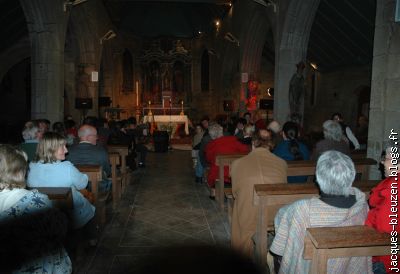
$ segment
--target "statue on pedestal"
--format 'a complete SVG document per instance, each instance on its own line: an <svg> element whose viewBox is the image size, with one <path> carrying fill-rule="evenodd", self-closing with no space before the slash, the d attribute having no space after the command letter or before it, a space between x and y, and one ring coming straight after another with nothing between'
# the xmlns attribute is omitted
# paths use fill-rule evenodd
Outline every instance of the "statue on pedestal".
<svg viewBox="0 0 400 274"><path fill-rule="evenodd" d="M304 84L305 80L303 74L304 69L306 64L302 61L300 61L297 65L296 63L297 71L292 77L290 81L289 93L289 97L290 115L294 115L293 114L302 116L302 104L305 91L305 87Z"/></svg>

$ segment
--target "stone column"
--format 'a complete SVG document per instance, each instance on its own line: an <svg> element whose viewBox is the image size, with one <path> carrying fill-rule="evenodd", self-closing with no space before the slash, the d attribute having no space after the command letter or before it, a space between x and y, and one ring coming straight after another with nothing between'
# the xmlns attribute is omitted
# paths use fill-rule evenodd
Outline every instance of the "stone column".
<svg viewBox="0 0 400 274"><path fill-rule="evenodd" d="M66 25L68 18L68 13L63 10L64 4L64 0L20 0L20 2L25 14L31 42L31 50L32 56L31 60L32 74L32 99L31 112L32 119L41 118L46 118L53 122L62 121L64 113L63 106L64 84L64 49L66 29Z"/></svg>
<svg viewBox="0 0 400 274"><path fill-rule="evenodd" d="M392 129L400 135L400 95L399 91L400 81L400 69L399 65L400 59L400 26L394 22L394 16L396 1L392 0L378 0L376 13L374 46L372 72L371 95L369 121L368 148L367 156L379 160L385 142L389 140L389 136ZM377 166L370 171L370 179L380 179L381 176Z"/></svg>

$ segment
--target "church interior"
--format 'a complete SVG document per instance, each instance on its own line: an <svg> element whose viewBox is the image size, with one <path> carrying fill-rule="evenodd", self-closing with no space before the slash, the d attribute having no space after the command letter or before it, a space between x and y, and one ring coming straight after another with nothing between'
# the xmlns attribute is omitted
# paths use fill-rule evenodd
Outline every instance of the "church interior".
<svg viewBox="0 0 400 274"><path fill-rule="evenodd" d="M400 128L400 94L397 86L400 82L400 2L394 0L56 0L0 0L0 99L0 144L18 145L24 142L23 132L29 121L47 121L49 131L55 130L55 125L74 121L75 141L66 141L66 150L82 141L81 126L93 118L97 145L104 145L109 156L109 179L112 185L103 201L100 189L94 193L98 237L95 244L80 246L81 232L67 232L67 237L79 239L72 248L64 242L73 269L53 273L183 273L274 273L256 242L251 258L232 253L235 209L238 205L233 178L226 185L221 155L229 151L218 151L212 161L207 153L204 157L215 166L215 186L206 181L214 167L197 170L201 156L192 152L205 150L197 136L197 127L208 133L204 120L210 125L221 124L225 135L236 135L238 122L244 121L240 132L246 131L246 120L240 120L247 112L252 118L247 123L260 130L267 130L267 125L274 121L281 127L290 121L296 124L299 138L309 148L310 156L299 159L314 161L312 173L300 172L296 176L315 175L317 158L313 158L316 143L323 138L326 120L334 120L333 113L340 113L342 125L350 129L358 140L350 155L361 178L370 182L383 179L381 157L388 142L395 139ZM107 143L100 135L112 124L126 133L134 126L146 137L143 143L134 138L135 147L119 148L127 143ZM397 171L398 154L390 158ZM224 163L234 175L232 160ZM367 172L358 168L368 162ZM93 193L93 181L86 169ZM234 153L242 153L236 144ZM0 179L0 203L3 189ZM35 157L37 162L41 140Z"/></svg>

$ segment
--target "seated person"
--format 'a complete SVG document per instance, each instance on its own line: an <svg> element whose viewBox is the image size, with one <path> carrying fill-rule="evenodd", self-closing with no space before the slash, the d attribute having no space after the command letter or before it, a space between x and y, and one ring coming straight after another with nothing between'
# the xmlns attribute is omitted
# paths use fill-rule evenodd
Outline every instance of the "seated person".
<svg viewBox="0 0 400 274"><path fill-rule="evenodd" d="M248 257L252 256L254 246L252 238L256 230L256 223L258 211L258 207L253 204L253 197L254 185L261 184L286 183L287 177L287 165L285 161L270 152L274 145L270 131L264 129L257 131L254 135L252 144L253 150L247 155L234 161L231 168L232 186L232 190L235 201L232 217L232 226L231 243L234 248Z"/></svg>
<svg viewBox="0 0 400 274"><path fill-rule="evenodd" d="M137 123L136 118L132 117L127 120L125 127L124 125L124 129L127 135L131 137L131 139L133 142L133 150L139 154L139 159L138 166L144 168L146 165L146 158L148 150L146 146L144 145L148 142L147 129L147 128L142 126L138 126ZM132 155L134 154L132 151Z"/></svg>
<svg viewBox="0 0 400 274"><path fill-rule="evenodd" d="M218 167L216 164L216 156L219 154L224 154L245 153L249 152L249 146L241 143L235 136L223 136L223 128L218 124L214 124L209 126L209 134L212 140L206 145L205 151L206 159L210 167L207 179L207 183L211 190L210 198L215 200L215 182L218 177ZM229 181L229 172L228 167L225 167L225 177L224 181Z"/></svg>
<svg viewBox="0 0 400 274"><path fill-rule="evenodd" d="M282 136L284 140L278 144L275 148L273 152L274 154L287 161L305 160L309 160L310 156L309 152L306 146L302 143L298 141L298 128L296 123L292 122L286 122L283 126ZM307 176L288 176L288 183L299 183L307 181Z"/></svg>
<svg viewBox="0 0 400 274"><path fill-rule="evenodd" d="M343 134L340 124L332 120L328 120L323 123L323 129L324 139L319 141L316 145L311 158L313 160L317 160L320 155L324 152L330 150L335 150L343 153L350 156L350 151L349 144L344 140L345 136Z"/></svg>
<svg viewBox="0 0 400 274"><path fill-rule="evenodd" d="M25 176L27 168L27 158L25 153L8 145L0 145L0 239L1 243L0 252L0 259L1 271L5 273L33 273L32 270L36 273L72 273L72 265L69 257L61 243L66 233L66 227L67 221L64 214L51 208L52 204L46 195L40 193L36 190L25 190Z"/></svg>
<svg viewBox="0 0 400 274"><path fill-rule="evenodd" d="M22 134L24 141L24 143L20 144L20 148L27 154L29 163L32 159L33 161L35 156L37 145L42 137L43 134L38 125L35 121L28 121L25 125Z"/></svg>
<svg viewBox="0 0 400 274"><path fill-rule="evenodd" d="M239 141L244 144L249 146L251 149L252 143L252 135L253 135L255 130L255 126L253 125L248 124L244 126L243 133L243 137L238 139L240 140Z"/></svg>
<svg viewBox="0 0 400 274"><path fill-rule="evenodd" d="M333 120L339 123L342 129L345 141L351 146L349 147L356 150L360 149L360 145L357 139L354 135L352 131L349 126L344 123L344 121L343 116L339 113L334 113L331 118Z"/></svg>
<svg viewBox="0 0 400 274"><path fill-rule="evenodd" d="M80 140L79 144L74 145L70 148L66 159L75 165L102 165L103 174L103 179L102 186L105 190L109 190L111 186L111 182L106 178L111 176L111 169L108 154L105 148L97 145L97 132L96 128L90 125L82 125L78 131L78 135Z"/></svg>
<svg viewBox="0 0 400 274"><path fill-rule="evenodd" d="M385 152L382 158L382 163L384 166L384 171L386 179L373 189L370 195L369 200L370 210L365 224L372 227L381 232L391 233L394 226L397 233L399 232L397 224L396 226L390 225L392 218L388 216L394 213L392 207L393 186L397 186L398 182L397 177L398 171L392 168L395 166L392 162L393 160L398 162L398 152L392 146L388 146L385 150ZM379 256L377 257L373 257L373 268L375 274L388 273L395 273L395 269L400 267L391 265L391 256ZM397 210L398 212L398 205L396 205Z"/></svg>
<svg viewBox="0 0 400 274"><path fill-rule="evenodd" d="M356 188L352 187L353 182L356 174L354 164L350 158L342 153L337 151L327 151L319 157L316 168L316 178L321 191L320 196L309 199L300 200L281 208L278 212L275 218L275 237L270 249L271 253L277 255L282 256L280 263L279 273L310 273L311 260L303 260L304 242L307 228L314 227L333 227L363 225L368 212L368 203L367 205L365 194ZM370 257L353 257L349 258L328 259L327 273L370 273L372 268ZM279 257L275 257L273 261L279 261ZM269 267L273 266L269 262Z"/></svg>
<svg viewBox="0 0 400 274"><path fill-rule="evenodd" d="M95 214L95 207L78 191L86 188L88 183L88 178L86 174L82 174L70 161L65 161L65 155L68 151L66 147L66 140L57 133L49 132L44 134L38 145L36 156L36 160L29 165L29 170L27 184L30 187L71 187L73 200L73 209L71 213L74 228L81 228L90 222L93 218Z"/></svg>

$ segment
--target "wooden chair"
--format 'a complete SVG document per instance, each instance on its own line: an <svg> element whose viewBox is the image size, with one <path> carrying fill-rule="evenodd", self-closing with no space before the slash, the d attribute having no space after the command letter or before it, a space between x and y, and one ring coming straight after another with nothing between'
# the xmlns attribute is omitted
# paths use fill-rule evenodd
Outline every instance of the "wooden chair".
<svg viewBox="0 0 400 274"><path fill-rule="evenodd" d="M316 274L327 273L327 263L329 258L356 257L390 255L391 251L390 240L390 235L386 233L380 233L372 228L365 226L349 226L347 227L328 227L308 228L304 244L304 252L303 257L308 260L312 260L310 271L311 274Z"/></svg>
<svg viewBox="0 0 400 274"><path fill-rule="evenodd" d="M120 157L120 162L121 168L120 166L121 176L122 182L121 193L124 193L128 182L130 178L130 174L127 168L126 161L126 156L128 156L129 150L127 146L125 145L109 145L108 144L107 149L109 153L118 153Z"/></svg>

